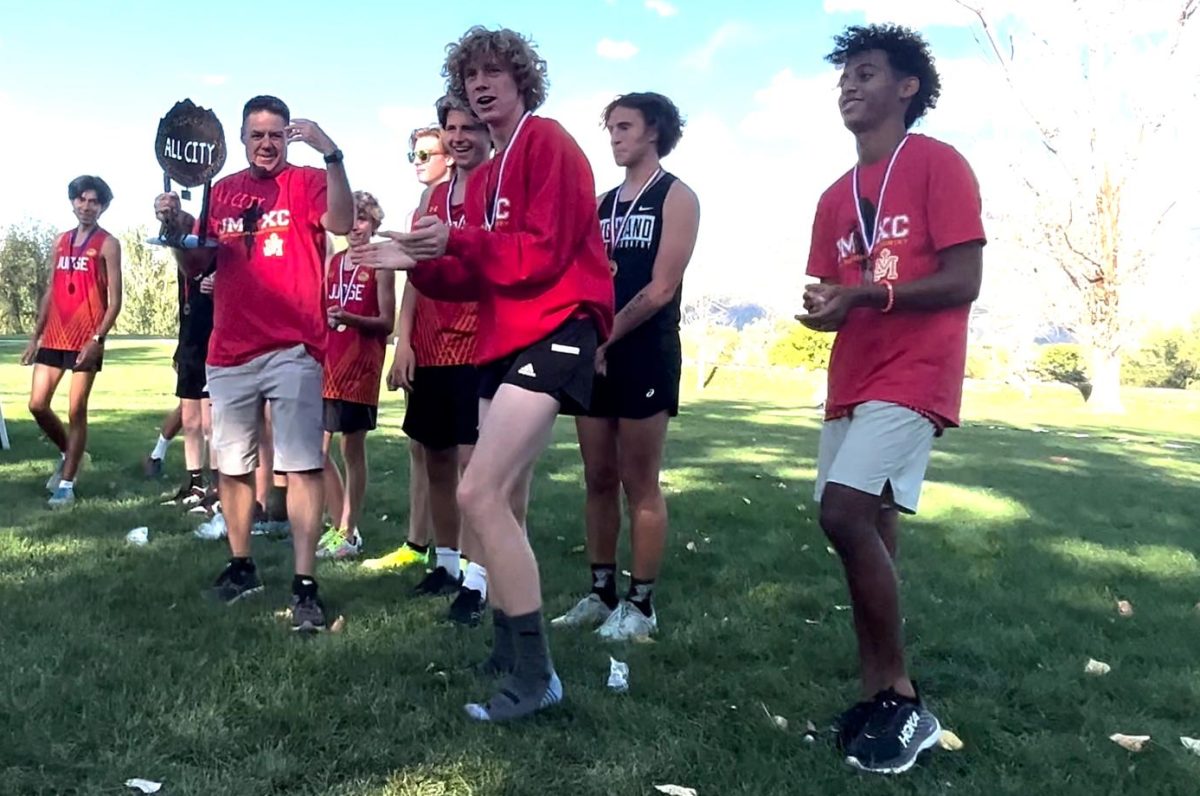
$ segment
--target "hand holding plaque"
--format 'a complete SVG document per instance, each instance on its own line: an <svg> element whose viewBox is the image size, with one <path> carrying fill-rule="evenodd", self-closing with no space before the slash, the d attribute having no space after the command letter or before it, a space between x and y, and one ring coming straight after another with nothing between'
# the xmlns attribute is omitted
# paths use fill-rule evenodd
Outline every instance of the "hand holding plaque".
<svg viewBox="0 0 1200 796"><path fill-rule="evenodd" d="M225 135L221 124L212 111L195 105L189 98L178 103L160 120L155 143L157 159L164 172L164 192L155 199L155 213L161 225L159 236L148 239L149 243L179 248L214 247L217 243L207 239L207 224L209 193L213 179L224 165L226 153ZM190 188L204 185L200 222L194 235L195 219L181 209L180 196L171 190L172 181L184 186L183 198L190 198Z"/></svg>

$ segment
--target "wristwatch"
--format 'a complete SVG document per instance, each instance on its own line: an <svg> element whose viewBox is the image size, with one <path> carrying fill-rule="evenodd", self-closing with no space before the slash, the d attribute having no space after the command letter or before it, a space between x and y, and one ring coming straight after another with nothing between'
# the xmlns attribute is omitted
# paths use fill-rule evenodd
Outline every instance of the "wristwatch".
<svg viewBox="0 0 1200 796"><path fill-rule="evenodd" d="M343 153L340 149L336 149L331 153L324 156L324 162L327 164L332 164L342 162L343 158Z"/></svg>

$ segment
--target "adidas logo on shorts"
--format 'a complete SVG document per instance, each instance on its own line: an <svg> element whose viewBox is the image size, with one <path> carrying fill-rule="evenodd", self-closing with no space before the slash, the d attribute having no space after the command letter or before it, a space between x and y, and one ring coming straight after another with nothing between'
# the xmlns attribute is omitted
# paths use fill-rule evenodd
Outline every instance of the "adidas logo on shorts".
<svg viewBox="0 0 1200 796"><path fill-rule="evenodd" d="M537 375L532 363L526 363L516 372L520 375L532 378L536 378Z"/></svg>

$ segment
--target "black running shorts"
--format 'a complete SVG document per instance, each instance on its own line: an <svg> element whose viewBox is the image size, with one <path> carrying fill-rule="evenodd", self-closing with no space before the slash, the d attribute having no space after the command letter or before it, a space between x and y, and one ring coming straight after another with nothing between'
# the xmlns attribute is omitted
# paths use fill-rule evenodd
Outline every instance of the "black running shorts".
<svg viewBox="0 0 1200 796"><path fill-rule="evenodd" d="M63 370L75 370L75 363L80 351L45 348L38 348L34 359L35 363ZM103 363L103 351L94 368L90 369L91 372L101 372ZM87 369L80 369L81 373Z"/></svg>
<svg viewBox="0 0 1200 796"><path fill-rule="evenodd" d="M474 445L478 438L479 373L473 364L440 366L417 367L414 373L411 392L406 396L406 406L402 429L409 438L433 450L443 450L461 445Z"/></svg>
<svg viewBox="0 0 1200 796"><path fill-rule="evenodd" d="M488 400L493 399L501 384L507 383L530 391L548 394L560 402L560 413L571 415L585 414L590 404L595 373L595 353L597 346L597 334L595 324L589 317L571 318L546 337L523 350L502 359L480 366L479 397Z"/></svg>
<svg viewBox="0 0 1200 796"><path fill-rule="evenodd" d="M183 356L175 360L177 375L176 397L189 400L208 399L206 366L203 358L194 356Z"/></svg>
<svg viewBox="0 0 1200 796"><path fill-rule="evenodd" d="M347 434L375 430L377 423L377 406L335 399L324 398L323 403L323 427L326 432Z"/></svg>
<svg viewBox="0 0 1200 796"><path fill-rule="evenodd" d="M645 340L632 338L619 341L606 355L606 375L597 375L588 417L644 420L665 411L671 418L678 415L682 357L678 335Z"/></svg>

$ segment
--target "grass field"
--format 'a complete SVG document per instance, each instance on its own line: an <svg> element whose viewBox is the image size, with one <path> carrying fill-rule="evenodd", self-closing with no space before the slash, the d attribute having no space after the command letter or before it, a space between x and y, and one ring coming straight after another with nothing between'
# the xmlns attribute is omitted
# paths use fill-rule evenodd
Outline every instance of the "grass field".
<svg viewBox="0 0 1200 796"><path fill-rule="evenodd" d="M319 574L327 603L348 619L345 632L304 642L273 615L288 600L290 550L280 542L254 540L268 594L231 610L208 605L198 597L227 557L224 545L192 538L192 521L155 501L171 483L146 483L139 472L173 388L168 345L149 341L112 342L92 403L92 466L78 480L79 506L60 514L46 510L43 485L53 460L26 412L29 371L16 366L19 343L0 343L0 393L14 447L0 457L0 788L4 794L121 794L129 776L164 781L163 794L334 794L341 796L476 794L653 794L656 784L689 785L701 794L1193 794L1200 791L1200 760L1180 746L1179 736L1200 736L1200 571L1196 515L1200 469L1200 393L1128 393L1128 415L1101 426L1070 389L1038 388L1030 400L1011 390L970 388L966 426L938 442L921 515L902 531L901 564L911 657L931 705L966 744L961 752L936 751L899 781L856 776L841 763L827 734L805 743L806 721L822 727L856 695L853 638L839 566L827 550L810 503L819 414L809 406L812 387L791 374L720 374L701 395L690 390L669 444L666 473L673 530L658 599L662 631L655 644L608 648L587 634L552 633L552 648L568 693L565 705L524 725L503 728L468 724L459 707L487 690L457 668L485 654L488 632L443 624L445 605L407 596L419 573L373 574L351 564L323 564ZM586 587L580 466L571 424L564 420L538 474L530 520L549 612L564 609ZM373 470L364 536L373 553L401 542L406 513L407 460L399 398L388 395L370 449ZM611 653L631 666L631 691L617 696L604 688ZM1133 755L1107 739L1114 732L1152 735L1148 749ZM149 525L149 546L127 546L126 530ZM1089 656L1112 664L1107 677L1084 676ZM183 467L178 443L167 457L173 478ZM1132 601L1134 616L1118 617L1117 599ZM780 731L763 708L790 722Z"/></svg>

